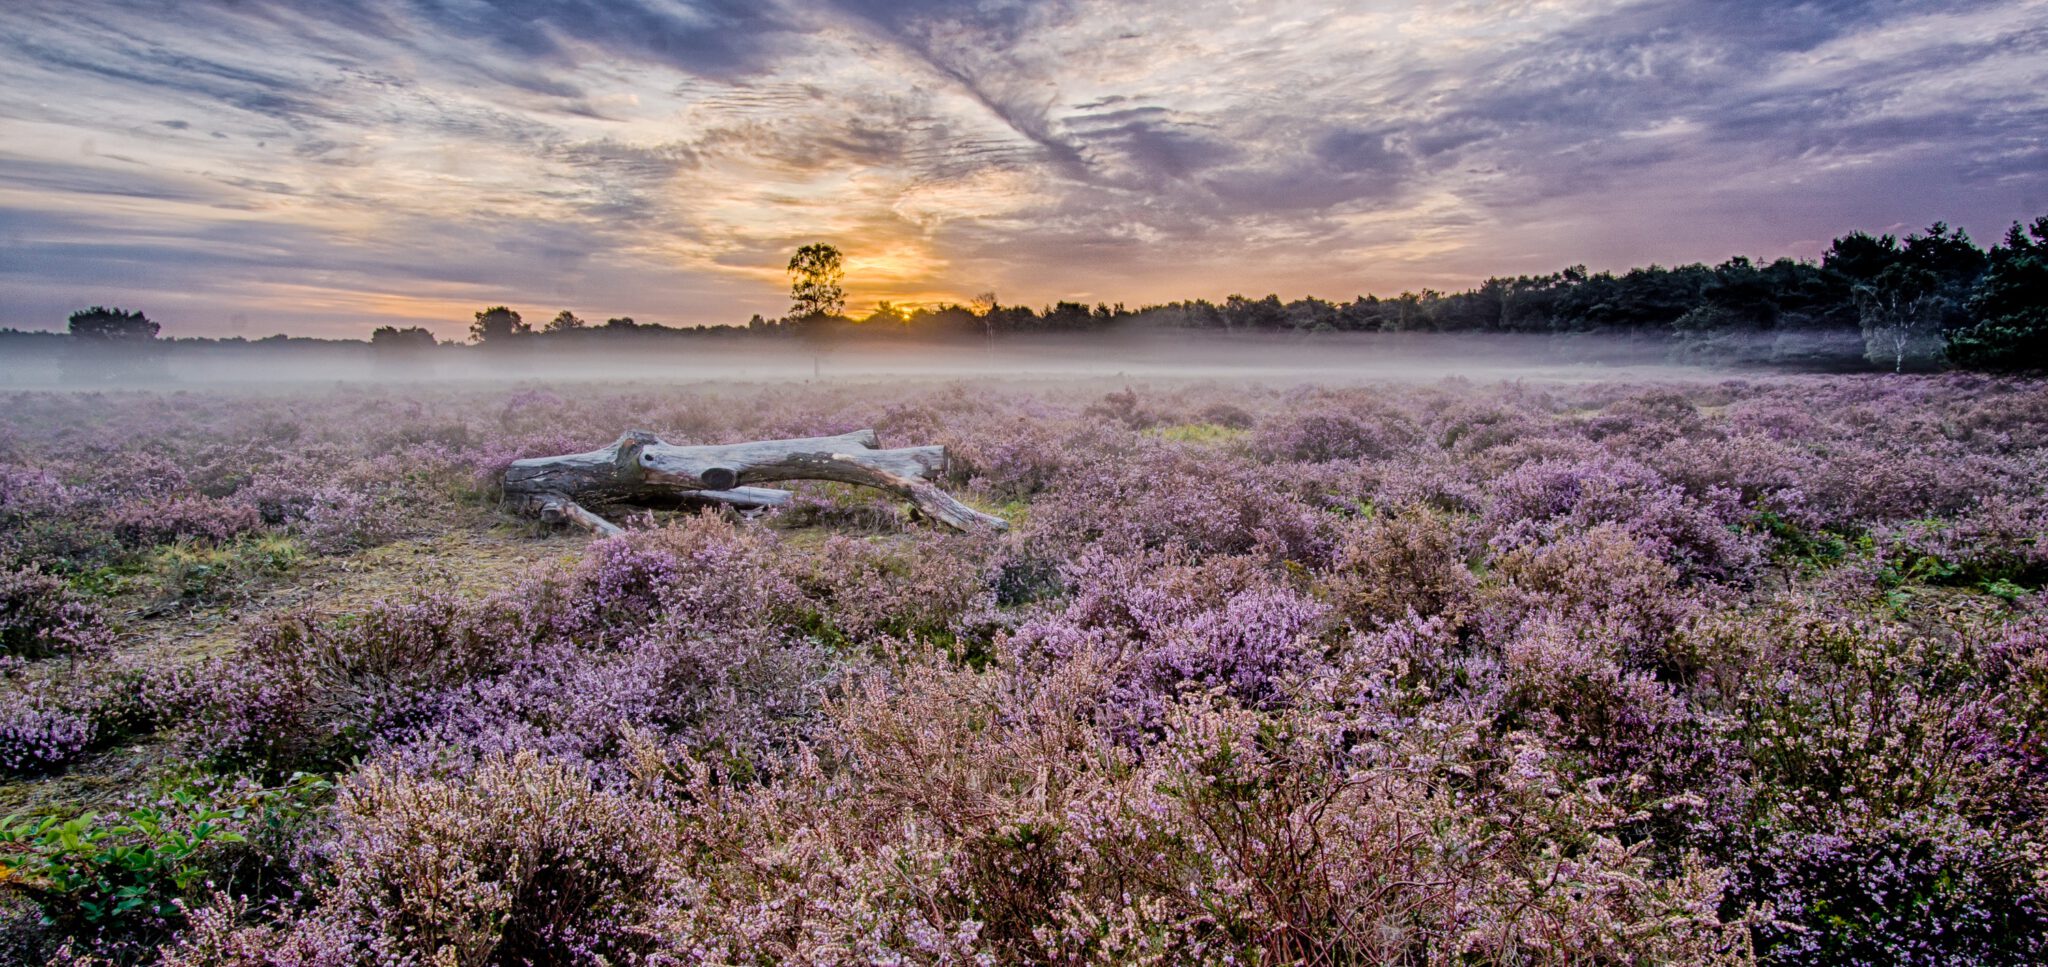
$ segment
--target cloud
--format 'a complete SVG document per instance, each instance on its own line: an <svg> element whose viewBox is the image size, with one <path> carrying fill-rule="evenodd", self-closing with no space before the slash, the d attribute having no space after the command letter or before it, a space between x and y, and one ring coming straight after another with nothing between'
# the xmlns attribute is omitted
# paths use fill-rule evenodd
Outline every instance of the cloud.
<svg viewBox="0 0 2048 967"><path fill-rule="evenodd" d="M1032 303L1070 296L1125 302L1270 291L1337 295L1468 284L1489 274L1728 256L1813 255L1835 232L1950 219L1990 238L2010 220L2048 209L2048 3L2041 2L1559 0L1469 4L1111 0L193 0L15 0L0 45L0 303L50 308L124 292L181 307L195 327L238 313L351 333L393 312L413 321L465 301L588 300L583 314L714 323L782 309L780 263L794 244L829 239L855 257L855 301L1000 294Z"/></svg>
<svg viewBox="0 0 2048 967"><path fill-rule="evenodd" d="M0 182L14 190L62 196L104 196L177 202L226 203L232 196L208 188L192 179L154 172L132 162L103 165L29 158L0 154Z"/></svg>

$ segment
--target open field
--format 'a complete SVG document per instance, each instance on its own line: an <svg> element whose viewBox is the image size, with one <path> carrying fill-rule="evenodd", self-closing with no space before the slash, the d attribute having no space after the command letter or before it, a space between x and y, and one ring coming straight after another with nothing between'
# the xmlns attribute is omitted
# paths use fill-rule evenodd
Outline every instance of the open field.
<svg viewBox="0 0 2048 967"><path fill-rule="evenodd" d="M1258 382L1167 378L653 384L373 385L0 395L0 815L0 963L71 957L182 964L525 963L1541 963L1545 962L2036 963L2048 947L2048 384L1981 377L1625 375L1544 379ZM591 450L636 427L688 444L832 434L868 426L888 445L945 444L949 492L1012 523L1006 534L954 534L875 491L806 483L786 511L612 513L634 530L610 541L543 528L500 509L494 482L513 458Z"/></svg>

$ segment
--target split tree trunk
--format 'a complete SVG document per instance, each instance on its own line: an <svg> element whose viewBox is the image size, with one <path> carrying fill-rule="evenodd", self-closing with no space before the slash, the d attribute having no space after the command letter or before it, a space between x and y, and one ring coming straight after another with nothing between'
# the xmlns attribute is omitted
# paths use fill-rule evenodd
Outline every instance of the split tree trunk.
<svg viewBox="0 0 2048 967"><path fill-rule="evenodd" d="M829 480L884 489L907 498L928 515L959 530L1006 529L1007 521L968 508L930 482L944 469L946 457L943 445L880 450L872 429L834 436L701 446L671 446L648 431L630 430L609 447L585 453L515 460L503 477L504 495L521 509L551 522L572 522L605 536L620 532L620 528L582 506L582 502L609 503L675 497L744 507L775 507L790 503L790 491L750 486L754 484L803 479Z"/></svg>

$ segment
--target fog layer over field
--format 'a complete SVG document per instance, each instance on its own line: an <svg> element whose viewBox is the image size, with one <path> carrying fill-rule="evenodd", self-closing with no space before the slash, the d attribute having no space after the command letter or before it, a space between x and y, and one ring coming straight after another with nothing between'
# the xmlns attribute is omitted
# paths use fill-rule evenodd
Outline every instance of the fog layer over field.
<svg viewBox="0 0 2048 967"><path fill-rule="evenodd" d="M1055 337L1011 337L986 341L808 341L796 338L662 340L621 347L562 344L497 348L446 346L411 352L379 352L359 343L164 343L126 354L54 344L0 358L0 387L27 389L200 388L210 386L339 382L468 383L506 380L593 381L750 381L1116 377L1139 378L1240 378L1335 382L1434 379L1452 375L1484 379L1724 376L1731 367L1685 362L1670 342L1598 336L1468 336L1441 334L1198 335L1149 333Z"/></svg>

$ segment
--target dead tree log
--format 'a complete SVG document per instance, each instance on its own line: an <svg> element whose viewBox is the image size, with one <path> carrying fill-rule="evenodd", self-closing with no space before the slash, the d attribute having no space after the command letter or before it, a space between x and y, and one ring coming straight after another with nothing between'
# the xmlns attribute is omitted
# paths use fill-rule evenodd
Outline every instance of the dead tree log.
<svg viewBox="0 0 2048 967"><path fill-rule="evenodd" d="M575 523L604 536L621 532L619 527L583 506L678 498L744 507L777 507L791 502L791 492L752 484L805 479L826 480L878 488L903 496L933 518L960 530L1005 529L1008 522L965 506L932 483L946 466L944 446L881 449L872 429L834 436L699 446L672 446L648 431L630 430L608 447L591 452L516 460L503 475L503 489L508 502L547 521Z"/></svg>

